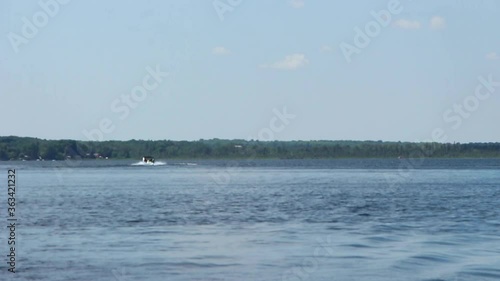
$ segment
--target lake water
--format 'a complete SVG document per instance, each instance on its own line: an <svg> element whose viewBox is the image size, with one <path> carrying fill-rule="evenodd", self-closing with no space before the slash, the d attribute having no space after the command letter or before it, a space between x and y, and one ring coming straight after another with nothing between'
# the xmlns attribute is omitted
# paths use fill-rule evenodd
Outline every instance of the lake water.
<svg viewBox="0 0 500 281"><path fill-rule="evenodd" d="M135 166L133 161L33 162L0 162L3 181L0 196L2 225L6 225L7 169L13 166L17 172L17 274L8 273L6 264L7 232L2 229L0 240L0 280L104 280L108 281L157 280L380 280L418 280L425 281L500 280L500 159L439 160L427 159L423 161L356 159L348 160L189 161L166 161L166 166Z"/></svg>

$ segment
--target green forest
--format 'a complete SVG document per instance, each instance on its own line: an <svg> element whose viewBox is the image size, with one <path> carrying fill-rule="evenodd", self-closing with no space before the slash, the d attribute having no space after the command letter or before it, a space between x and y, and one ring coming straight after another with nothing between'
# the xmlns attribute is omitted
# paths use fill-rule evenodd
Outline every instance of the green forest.
<svg viewBox="0 0 500 281"><path fill-rule="evenodd" d="M301 159L338 158L396 158L400 157L409 158L425 157L432 158L487 158L500 157L500 143L424 143L369 141L271 141L267 142L254 140L226 140L218 139L191 141L150 140L108 141L97 142L91 141L63 140L48 140L24 137L7 136L0 138L0 160L55 160L78 159L99 159L103 158L116 159L139 159L143 156L150 155L158 159L240 159L247 158Z"/></svg>

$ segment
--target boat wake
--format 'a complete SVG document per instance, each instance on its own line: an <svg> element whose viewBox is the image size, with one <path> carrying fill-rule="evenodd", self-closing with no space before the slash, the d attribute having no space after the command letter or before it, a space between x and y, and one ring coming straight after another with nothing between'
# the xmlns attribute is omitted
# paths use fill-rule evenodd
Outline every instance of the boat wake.
<svg viewBox="0 0 500 281"><path fill-rule="evenodd" d="M176 163L176 165L187 166L196 166L199 164L195 163L186 163L182 162L180 163Z"/></svg>
<svg viewBox="0 0 500 281"><path fill-rule="evenodd" d="M139 162L131 164L133 166L162 166L166 165L166 162L158 161L157 161L154 163L148 163L140 161Z"/></svg>

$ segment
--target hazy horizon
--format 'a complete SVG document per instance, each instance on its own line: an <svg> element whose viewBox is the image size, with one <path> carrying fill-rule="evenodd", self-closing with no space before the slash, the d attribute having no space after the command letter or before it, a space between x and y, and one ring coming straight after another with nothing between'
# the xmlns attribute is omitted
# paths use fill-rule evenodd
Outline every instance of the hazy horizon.
<svg viewBox="0 0 500 281"><path fill-rule="evenodd" d="M116 139L102 140L105 141L114 141L125 142L134 140L137 141L186 141L190 142L203 141L213 140L234 141L260 141L265 142L269 141L292 142L296 141L311 142L319 142L323 141L330 142L376 142L395 143L399 142L404 143L429 143L429 141L421 140L423 141L413 141L391 140L380 140L366 139L362 140L356 139L301 139L279 140L270 140L248 139L240 139L236 138L228 139L224 138L194 139L190 140L184 139L173 139L169 138L161 139L145 139L137 138L135 139L126 139L120 140ZM68 140L83 141L93 141L95 140L83 139L59 138L55 139L51 138L43 138L31 136L2 135L1 137L13 137L28 138L32 138L50 141ZM466 142L455 142L443 142L446 143L459 143L463 144L474 143L500 143L500 141L494 141L490 142L488 141ZM444 143L442 142L436 142L439 143Z"/></svg>
<svg viewBox="0 0 500 281"><path fill-rule="evenodd" d="M288 0L276 1L147 1L143 2L46 0L23 2L8 0L0 2L0 96L4 108L0 113L0 135L30 136L44 139L115 140L145 139L158 140L240 139L279 140L359 140L416 142L428 140L451 143L500 142L500 134L495 123L500 117L500 37L495 36L500 22L497 16L500 6L496 1L429 1L389 0L364 2Z"/></svg>

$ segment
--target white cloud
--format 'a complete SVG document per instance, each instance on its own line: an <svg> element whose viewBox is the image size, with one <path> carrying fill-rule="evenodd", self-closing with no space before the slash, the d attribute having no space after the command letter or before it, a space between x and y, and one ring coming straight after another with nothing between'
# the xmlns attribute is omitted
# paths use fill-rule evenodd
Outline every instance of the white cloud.
<svg viewBox="0 0 500 281"><path fill-rule="evenodd" d="M421 27L421 23L420 22L415 20L415 21L403 19L400 19L394 22L395 26L405 29L418 29Z"/></svg>
<svg viewBox="0 0 500 281"><path fill-rule="evenodd" d="M284 60L279 61L271 64L266 65L262 65L262 67L267 68L271 68L285 70L295 70L299 68L304 66L310 62L306 59L304 54L293 54L285 57Z"/></svg>
<svg viewBox="0 0 500 281"><path fill-rule="evenodd" d="M290 0L290 2L289 2L292 7L298 9L298 8L302 8L303 7L305 3L304 4L304 0Z"/></svg>
<svg viewBox="0 0 500 281"><path fill-rule="evenodd" d="M446 25L445 19L439 16L435 16L431 18L430 23L430 27L433 29L443 29Z"/></svg>
<svg viewBox="0 0 500 281"><path fill-rule="evenodd" d="M230 50L224 47L220 46L216 47L212 50L213 55L214 54L215 55L225 55L230 54Z"/></svg>
<svg viewBox="0 0 500 281"><path fill-rule="evenodd" d="M321 51L324 52L332 52L333 50L334 49L330 46L328 45L324 45L322 46L321 47Z"/></svg>
<svg viewBox="0 0 500 281"><path fill-rule="evenodd" d="M500 59L500 55L499 55L495 52L491 52L486 55L486 59L491 60L498 60Z"/></svg>

